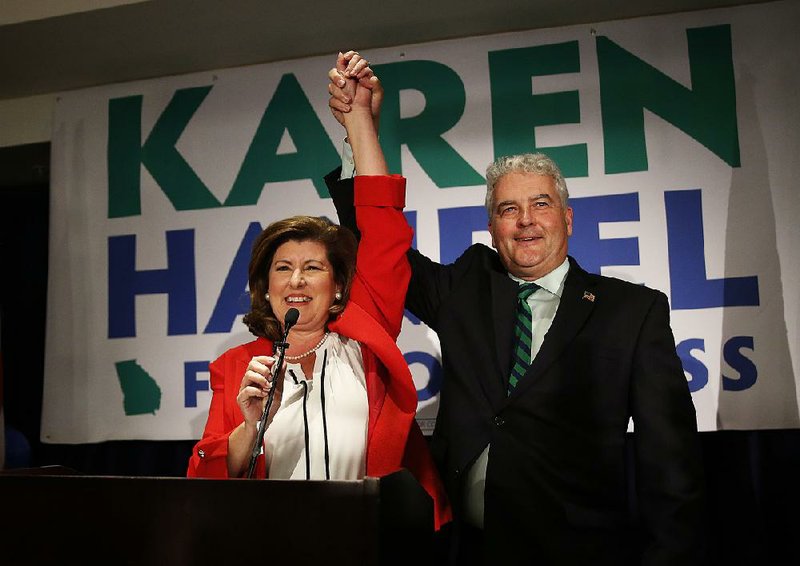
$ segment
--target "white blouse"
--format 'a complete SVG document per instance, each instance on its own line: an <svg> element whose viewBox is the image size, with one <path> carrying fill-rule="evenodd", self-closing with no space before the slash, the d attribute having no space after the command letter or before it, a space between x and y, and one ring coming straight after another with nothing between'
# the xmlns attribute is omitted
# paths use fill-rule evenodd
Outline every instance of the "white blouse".
<svg viewBox="0 0 800 566"><path fill-rule="evenodd" d="M298 363L287 362L280 405L263 439L269 479L306 479L306 418L308 425L308 446L310 479L326 479L326 440L330 475L328 479L347 480L364 478L366 465L366 445L369 410L361 348L358 342L331 332L317 352L312 379L307 379ZM324 381L324 415L322 388ZM306 417L304 417L304 396Z"/></svg>

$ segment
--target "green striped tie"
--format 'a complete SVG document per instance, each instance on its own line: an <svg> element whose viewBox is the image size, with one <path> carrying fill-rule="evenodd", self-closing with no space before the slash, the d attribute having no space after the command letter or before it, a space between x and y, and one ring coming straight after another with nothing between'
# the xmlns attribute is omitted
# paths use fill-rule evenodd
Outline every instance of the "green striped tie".
<svg viewBox="0 0 800 566"><path fill-rule="evenodd" d="M515 318L514 339L515 346L512 357L512 367L509 382L509 395L519 381L526 373L531 363L532 325L532 313L527 301L528 297L540 287L534 283L527 283L519 286L518 293L518 299Z"/></svg>

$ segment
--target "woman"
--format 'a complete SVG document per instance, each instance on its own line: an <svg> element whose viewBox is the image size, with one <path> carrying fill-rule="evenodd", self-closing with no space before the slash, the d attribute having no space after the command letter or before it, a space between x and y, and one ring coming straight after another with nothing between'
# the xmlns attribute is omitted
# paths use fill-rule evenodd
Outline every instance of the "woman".
<svg viewBox="0 0 800 566"><path fill-rule="evenodd" d="M343 119L359 174L355 187L356 215L362 238L358 247L352 233L321 218L293 217L273 223L264 230L254 244L249 270L251 309L244 320L257 340L230 349L210 364L213 397L204 434L191 453L188 477L244 477L258 433L257 429L272 383L277 387L264 438L264 452L258 459L254 476L274 478L351 479L385 475L406 467L433 498L436 528L450 519L450 511L425 441L415 421L417 395L409 369L395 341L402 325L404 297L411 272L405 256L413 236L403 214L405 179L388 175L372 115L373 89L379 102L379 83L361 57L345 62L341 55L336 64L342 67L353 108ZM289 332L284 363L273 383L276 359L272 343L283 338L282 322L289 308L296 308L301 315Z"/></svg>

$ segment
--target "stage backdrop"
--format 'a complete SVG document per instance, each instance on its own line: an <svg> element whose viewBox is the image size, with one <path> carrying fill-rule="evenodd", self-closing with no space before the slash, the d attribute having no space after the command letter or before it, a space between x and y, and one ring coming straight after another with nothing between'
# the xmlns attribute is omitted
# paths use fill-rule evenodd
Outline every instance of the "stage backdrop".
<svg viewBox="0 0 800 566"><path fill-rule="evenodd" d="M449 263L473 242L489 243L483 177L486 165L497 155L540 150L557 159L567 176L576 223L569 249L585 269L658 288L669 296L675 338L702 430L797 428L800 351L800 189L800 62L800 3L791 1L365 51L386 88L380 135L392 171L408 176L408 219L416 230L415 246L434 259ZM61 94L54 118L48 312L42 442L81 443L120 439L194 439L201 435L210 401L208 363L230 347L252 339L240 318L247 310L247 269L252 240L267 223L296 213L336 217L321 177L338 164L343 132L327 108L327 73L336 55L99 87ZM425 430L433 427L441 378L437 337L417 321L407 317L399 342L413 371L420 398L419 419Z"/></svg>

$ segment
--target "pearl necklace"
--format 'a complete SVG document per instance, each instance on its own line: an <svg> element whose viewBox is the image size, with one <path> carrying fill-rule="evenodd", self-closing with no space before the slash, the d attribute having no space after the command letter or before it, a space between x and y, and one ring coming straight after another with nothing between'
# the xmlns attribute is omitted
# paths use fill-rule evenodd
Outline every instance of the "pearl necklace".
<svg viewBox="0 0 800 566"><path fill-rule="evenodd" d="M322 338L314 347L307 351L299 355L291 356L286 355L284 358L287 361L295 361L300 360L310 355L319 349L325 341L329 334L329 331L326 331Z"/></svg>

